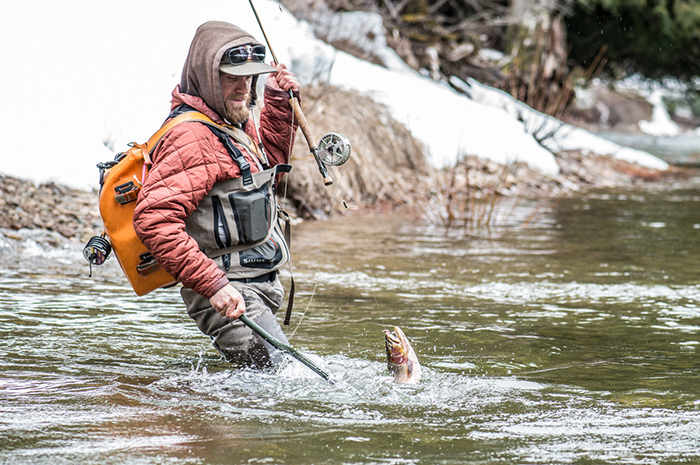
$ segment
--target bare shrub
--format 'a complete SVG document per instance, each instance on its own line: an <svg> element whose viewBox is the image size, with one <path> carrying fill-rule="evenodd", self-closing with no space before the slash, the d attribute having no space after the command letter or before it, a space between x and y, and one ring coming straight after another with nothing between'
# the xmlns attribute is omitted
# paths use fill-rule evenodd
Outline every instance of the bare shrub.
<svg viewBox="0 0 700 465"><path fill-rule="evenodd" d="M544 186L541 176L531 176L532 170L522 163L512 162L501 164L473 156L461 155L453 166L439 171L431 200L426 206L425 216L431 222L453 228L459 227L472 232L476 232L496 227L527 227L534 224L559 201L561 193Z"/></svg>

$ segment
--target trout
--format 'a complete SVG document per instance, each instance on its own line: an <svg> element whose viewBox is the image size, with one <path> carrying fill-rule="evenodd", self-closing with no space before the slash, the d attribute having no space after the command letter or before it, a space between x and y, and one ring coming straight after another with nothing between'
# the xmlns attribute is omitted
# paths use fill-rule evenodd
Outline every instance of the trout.
<svg viewBox="0 0 700 465"><path fill-rule="evenodd" d="M414 350L406 337L400 328L394 326L394 336L389 329L384 329L386 352L387 352L388 368L393 375L395 383L418 383L421 376L421 368Z"/></svg>

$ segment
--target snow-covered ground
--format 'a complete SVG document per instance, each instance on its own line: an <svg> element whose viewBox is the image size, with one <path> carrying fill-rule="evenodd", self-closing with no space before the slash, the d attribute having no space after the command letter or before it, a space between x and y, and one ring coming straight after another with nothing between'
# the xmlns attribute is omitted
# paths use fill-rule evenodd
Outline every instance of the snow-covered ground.
<svg viewBox="0 0 700 465"><path fill-rule="evenodd" d="M125 0L118 2L24 0L0 3L0 40L3 62L0 84L3 88L0 139L3 150L0 173L40 182L53 181L79 188L97 188L97 163L108 160L132 141L143 142L155 131L169 111L170 93L178 80L194 31L207 19L233 22L264 40L248 2L241 0L206 0L194 3L182 0L159 2ZM469 88L471 98L455 91L446 83L437 83L403 65L380 35L369 45L385 58L386 67L375 65L339 51L316 38L310 23L300 22L273 0L254 1L276 56L296 73L303 85L321 77L337 86L369 95L376 101L386 105L428 149L432 163L438 167L451 163L464 152L501 162L521 160L544 172L553 174L559 171L552 152L535 141L527 127L549 118L525 108L506 94L474 82L460 83ZM665 169L666 163L648 153L623 147L571 126L558 131L554 149L579 149L601 154L609 154L653 168ZM367 16L359 20L349 17L337 18L339 26L352 32L347 35L362 38L359 30L372 22ZM669 124L661 114L659 121L648 121L650 132ZM513 116L523 111L528 112L528 124L521 123Z"/></svg>

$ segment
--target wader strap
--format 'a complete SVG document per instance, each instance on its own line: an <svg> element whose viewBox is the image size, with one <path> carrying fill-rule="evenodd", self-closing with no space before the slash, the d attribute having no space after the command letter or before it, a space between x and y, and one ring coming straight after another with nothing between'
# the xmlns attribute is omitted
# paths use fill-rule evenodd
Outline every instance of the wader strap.
<svg viewBox="0 0 700 465"><path fill-rule="evenodd" d="M291 278L289 295L288 304L285 315L284 321L284 325L290 326L291 313L293 308L293 304L295 289L295 284L293 276Z"/></svg>
<svg viewBox="0 0 700 465"><path fill-rule="evenodd" d="M291 219L289 214L285 210L279 209L278 211L278 215L281 220L284 221L285 225L284 234L284 238L289 248L291 249Z"/></svg>
<svg viewBox="0 0 700 465"><path fill-rule="evenodd" d="M215 123L205 115L195 110L191 107L183 104L178 107L169 115L169 119L157 134L146 144L148 148L149 153L153 150L162 137L167 131L178 123L184 121L197 121L206 124L220 140L227 150L232 159L239 167L242 173L242 179L245 186L252 184L252 176L250 172L250 165L241 152L232 142L229 136L249 149L253 154L258 155L256 148L251 148L249 144L255 145L245 132L237 128L230 126L223 126Z"/></svg>
<svg viewBox="0 0 700 465"><path fill-rule="evenodd" d="M291 219L289 215L286 211L279 209L278 212L278 217L285 223L284 234L284 238L290 251L290 257L288 263L291 278L288 303L283 324L289 326L292 312L295 292L295 284L291 267Z"/></svg>
<svg viewBox="0 0 700 465"><path fill-rule="evenodd" d="M232 139L245 147L262 162L265 167L269 169L269 164L266 157L260 151L260 147L255 142L245 131L237 127L228 125L221 125L216 127L233 138Z"/></svg>
<svg viewBox="0 0 700 465"><path fill-rule="evenodd" d="M180 115L188 113L192 115L197 120L226 133L236 142L244 146L250 152L258 158L266 168L270 168L262 143L258 144L241 128L227 124L217 124L207 117L193 108L185 104L182 104L170 113L169 118L174 118Z"/></svg>

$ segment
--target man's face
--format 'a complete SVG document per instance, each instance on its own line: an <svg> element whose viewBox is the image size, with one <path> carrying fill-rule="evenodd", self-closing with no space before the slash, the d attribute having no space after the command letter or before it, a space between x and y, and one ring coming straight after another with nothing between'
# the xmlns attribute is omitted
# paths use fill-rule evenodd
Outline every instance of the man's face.
<svg viewBox="0 0 700 465"><path fill-rule="evenodd" d="M235 76L224 73L220 73L220 81L226 112L227 120L231 123L244 123L249 117L249 105L252 76Z"/></svg>

